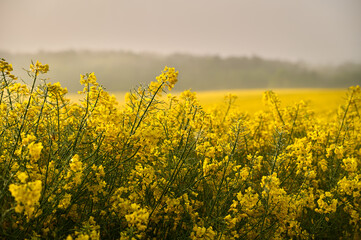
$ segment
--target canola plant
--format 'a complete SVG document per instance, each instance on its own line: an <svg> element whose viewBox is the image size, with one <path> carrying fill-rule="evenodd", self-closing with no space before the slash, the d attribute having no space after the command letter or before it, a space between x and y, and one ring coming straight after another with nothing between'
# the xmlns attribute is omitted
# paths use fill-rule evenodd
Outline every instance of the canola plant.
<svg viewBox="0 0 361 240"><path fill-rule="evenodd" d="M167 66L156 79L147 86L142 86L128 93L124 105L119 106L114 96L109 95L98 83L94 73L81 75L83 101L71 102L66 96L67 90L58 83L45 82L42 77L50 68L38 62L32 64L28 72L33 81L31 86L23 85L12 73L12 66L2 58L0 62L1 80L0 95L0 239L232 239L360 239L361 213L361 91L359 86L351 87L346 94L347 99L334 115L326 118L315 115L305 102L282 108L276 94L270 91L263 93L267 109L251 116L234 107L235 96L228 94L224 107L205 110L199 103L194 92L186 91L177 96L168 94L166 99L160 96L176 84L178 72Z"/></svg>

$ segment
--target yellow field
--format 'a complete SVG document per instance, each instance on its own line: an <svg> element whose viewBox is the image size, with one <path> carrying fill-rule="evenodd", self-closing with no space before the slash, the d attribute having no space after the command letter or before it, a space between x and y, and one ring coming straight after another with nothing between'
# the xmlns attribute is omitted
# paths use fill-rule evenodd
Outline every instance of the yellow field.
<svg viewBox="0 0 361 240"><path fill-rule="evenodd" d="M344 103L345 97L346 89L276 89L271 91L273 91L277 94L281 101L281 106L285 106L292 105L302 100L308 103L311 109L317 114L327 114L334 113L340 105ZM266 110L262 100L263 93L269 89L260 89L244 90L238 89L236 90L226 90L200 91L196 92L196 96L203 108L209 110L224 103L224 97L229 94L237 96L236 100L233 107L250 114L254 113L261 110ZM118 102L122 105L124 101L125 92L111 92L111 94L115 96ZM77 94L69 94L68 97L73 101L77 101L82 97ZM171 94L179 96L180 92Z"/></svg>
<svg viewBox="0 0 361 240"><path fill-rule="evenodd" d="M311 109L315 110L318 113L326 113L335 109L344 102L345 90L341 89L334 90L326 89L277 89L273 90L279 97L283 106L292 105L302 100L309 103ZM239 90L199 92L197 96L202 106L206 108L213 107L219 103L223 102L224 96L230 93L237 96L235 106L242 110L251 114L265 109L262 99L263 92L267 90Z"/></svg>
<svg viewBox="0 0 361 240"><path fill-rule="evenodd" d="M130 94L114 94L121 103L100 88L94 73L82 75L80 82L84 87L82 102L77 95L70 96L75 102L68 101L67 91L57 83L40 83L35 87L38 75L47 73L49 66L38 62L30 67L29 75L33 80L33 88L17 82L9 63L0 60L0 133L0 239L93 239L187 239L191 240L284 239L361 239L361 113L361 88L357 86L344 90L287 89L271 91L255 90L235 90L226 99L227 91L206 92L196 93L185 91L167 99L163 91L172 88L177 81L178 72L173 68L165 68L156 80ZM299 103L303 99L310 104ZM331 111L338 114L327 115Z"/></svg>

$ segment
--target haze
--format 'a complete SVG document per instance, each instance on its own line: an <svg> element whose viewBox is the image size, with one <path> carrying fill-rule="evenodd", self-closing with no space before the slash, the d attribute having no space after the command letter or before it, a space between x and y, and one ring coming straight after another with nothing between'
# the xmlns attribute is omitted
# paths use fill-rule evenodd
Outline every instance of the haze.
<svg viewBox="0 0 361 240"><path fill-rule="evenodd" d="M176 53L189 53L198 55L245 56L257 55L264 58L297 61L303 61L314 64L338 64L349 61L361 63L361 1L357 0L304 0L300 1L284 0L261 1L257 0L229 0L221 1L199 0L134 0L130 1L114 0L65 0L59 1L51 0L0 0L0 6L3 25L0 40L0 50L12 52L24 52L72 50L128 50L138 52L152 52L165 54Z"/></svg>

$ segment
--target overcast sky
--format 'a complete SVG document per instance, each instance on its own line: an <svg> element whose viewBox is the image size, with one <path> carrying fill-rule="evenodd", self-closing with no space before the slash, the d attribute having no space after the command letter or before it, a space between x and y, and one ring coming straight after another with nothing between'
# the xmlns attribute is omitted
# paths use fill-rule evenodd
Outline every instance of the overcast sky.
<svg viewBox="0 0 361 240"><path fill-rule="evenodd" d="M297 61L301 60L311 63L339 63L347 61L361 62L361 0L198 0L30 0L0 0L2 28L0 40L0 49L13 52L47 50L53 51L70 49L111 50L123 50L155 52L168 54L175 52L227 56L255 55L267 58Z"/></svg>

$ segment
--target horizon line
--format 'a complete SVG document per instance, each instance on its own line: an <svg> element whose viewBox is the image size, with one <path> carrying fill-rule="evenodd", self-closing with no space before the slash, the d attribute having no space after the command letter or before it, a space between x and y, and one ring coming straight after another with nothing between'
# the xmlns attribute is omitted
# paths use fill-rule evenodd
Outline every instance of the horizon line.
<svg viewBox="0 0 361 240"><path fill-rule="evenodd" d="M26 50L15 50L1 49L0 47L0 53L5 53L13 55L30 54L41 54L48 53L53 54L70 52L79 53L125 53L139 55L151 55L159 57L168 57L178 55L197 57L203 58L210 57L219 58L223 60L232 59L239 59L243 58L250 59L259 59L269 61L284 62L295 64L300 64L313 67L319 67L330 66L335 67L344 65L349 64L361 65L361 61L351 60L344 61L337 63L324 62L322 63L313 63L309 61L301 59L296 60L292 59L281 58L273 57L266 57L256 53L250 54L236 54L232 55L228 54L210 53L199 53L183 51L176 51L168 53L163 53L158 51L144 50L122 49L92 49L88 48L78 49L73 48L55 49L48 49Z"/></svg>

